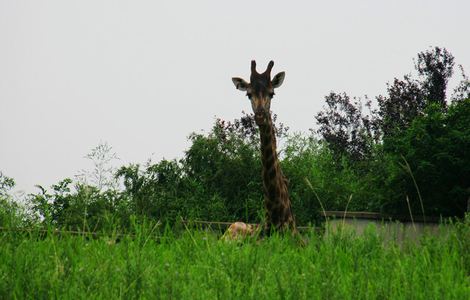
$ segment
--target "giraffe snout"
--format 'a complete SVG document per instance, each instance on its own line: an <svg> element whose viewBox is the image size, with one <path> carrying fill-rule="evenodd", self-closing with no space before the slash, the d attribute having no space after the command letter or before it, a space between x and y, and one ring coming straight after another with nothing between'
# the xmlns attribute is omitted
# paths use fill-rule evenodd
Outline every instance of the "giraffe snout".
<svg viewBox="0 0 470 300"><path fill-rule="evenodd" d="M255 113L255 120L258 125L264 122L266 113L265 114L264 110L257 110Z"/></svg>
<svg viewBox="0 0 470 300"><path fill-rule="evenodd" d="M263 107L260 107L256 109L255 114L255 115L260 116L264 115L265 113L265 111Z"/></svg>

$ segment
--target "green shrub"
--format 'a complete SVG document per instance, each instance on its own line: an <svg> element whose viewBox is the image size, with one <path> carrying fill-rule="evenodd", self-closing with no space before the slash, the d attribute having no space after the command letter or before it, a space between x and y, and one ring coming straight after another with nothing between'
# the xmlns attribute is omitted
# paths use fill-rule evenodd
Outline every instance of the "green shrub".
<svg viewBox="0 0 470 300"><path fill-rule="evenodd" d="M21 206L15 201L10 193L11 189L15 186L15 181L11 178L6 176L0 171L0 227L7 227L7 228L20 226L28 222L28 217L25 212L24 207Z"/></svg>
<svg viewBox="0 0 470 300"><path fill-rule="evenodd" d="M77 230L97 231L107 229L119 228L124 223L128 222L129 215L125 213L126 209L122 198L118 192L114 190L100 191L95 187L81 184L77 184L73 190L70 186L72 183L72 179L66 179L52 186L52 194L39 185L40 193L29 195L29 201L32 205L32 210L39 218L43 224L47 226L51 225L56 227Z"/></svg>
<svg viewBox="0 0 470 300"><path fill-rule="evenodd" d="M326 210L359 210L364 211L379 210L384 197L380 183L386 175L386 167L380 158L382 154L378 146L370 155L369 160L357 162L353 162L345 155L339 161L336 155L324 142L320 142L311 137L304 137L300 135L293 135L286 142L282 164L283 171L289 180L289 189L295 215L298 223L305 224L310 222L323 220L320 201Z"/></svg>
<svg viewBox="0 0 470 300"><path fill-rule="evenodd" d="M447 111L438 105L430 105L423 116L416 118L404 134L384 141L385 150L393 155L396 163L403 167L390 170L389 186L396 191L392 196L393 201L388 209L402 213L407 212L405 197L409 197L413 213L421 213L420 198L422 199L426 214L463 217L469 196L470 168L470 156L467 151L470 147L470 99L450 104ZM417 184L413 183L413 176Z"/></svg>

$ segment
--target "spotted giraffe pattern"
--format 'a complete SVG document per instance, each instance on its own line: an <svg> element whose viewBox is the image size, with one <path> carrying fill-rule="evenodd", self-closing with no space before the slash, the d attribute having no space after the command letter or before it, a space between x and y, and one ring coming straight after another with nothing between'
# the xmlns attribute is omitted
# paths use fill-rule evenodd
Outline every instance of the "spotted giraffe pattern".
<svg viewBox="0 0 470 300"><path fill-rule="evenodd" d="M266 213L265 220L265 233L269 235L274 230L282 231L286 229L295 230L295 222L291 207L291 202L289 197L286 178L283 174L279 162L276 147L276 138L270 113L266 123L259 126L260 130L262 170L265 209Z"/></svg>

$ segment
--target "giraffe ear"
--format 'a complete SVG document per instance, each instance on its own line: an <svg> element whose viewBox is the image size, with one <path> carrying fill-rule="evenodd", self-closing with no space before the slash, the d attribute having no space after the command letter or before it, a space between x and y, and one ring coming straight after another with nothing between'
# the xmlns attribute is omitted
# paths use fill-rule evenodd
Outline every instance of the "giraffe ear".
<svg viewBox="0 0 470 300"><path fill-rule="evenodd" d="M274 77L271 82L273 87L273 88L277 88L281 86L284 80L285 76L285 72L281 72L274 76Z"/></svg>
<svg viewBox="0 0 470 300"><path fill-rule="evenodd" d="M235 77L231 79L237 89L242 91L246 91L248 89L249 85L244 79Z"/></svg>

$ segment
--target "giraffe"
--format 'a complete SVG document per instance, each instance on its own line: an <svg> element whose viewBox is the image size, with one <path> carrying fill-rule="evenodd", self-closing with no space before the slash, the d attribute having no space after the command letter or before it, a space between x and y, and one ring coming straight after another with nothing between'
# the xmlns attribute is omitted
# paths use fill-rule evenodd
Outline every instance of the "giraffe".
<svg viewBox="0 0 470 300"><path fill-rule="evenodd" d="M265 72L261 74L256 71L256 63L253 59L251 63L251 74L249 83L241 78L234 77L232 80L237 89L245 92L251 102L256 124L258 125L260 133L260 145L262 164L262 173L265 213L265 225L262 234L269 236L273 230L280 231L292 230L293 233L297 233L294 216L292 212L290 199L288 194L287 181L281 170L276 149L276 138L273 126L270 108L271 100L275 94L274 89L280 87L285 77L285 72L280 72L271 79L271 72L274 62L270 61Z"/></svg>

